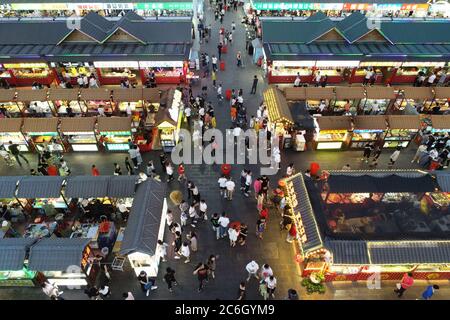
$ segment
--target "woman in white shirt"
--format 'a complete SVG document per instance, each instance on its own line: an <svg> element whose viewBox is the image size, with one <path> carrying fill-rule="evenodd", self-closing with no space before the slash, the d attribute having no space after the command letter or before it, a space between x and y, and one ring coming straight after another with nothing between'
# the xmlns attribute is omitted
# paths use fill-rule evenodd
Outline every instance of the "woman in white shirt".
<svg viewBox="0 0 450 320"><path fill-rule="evenodd" d="M230 242L230 246L233 247L236 245L236 242L238 238L239 234L239 232L234 228L229 228L228 231L229 238Z"/></svg>
<svg viewBox="0 0 450 320"><path fill-rule="evenodd" d="M267 292L270 299L270 297L275 298L274 292L276 288L277 282L276 278L272 275L265 279L265 281L267 285Z"/></svg>

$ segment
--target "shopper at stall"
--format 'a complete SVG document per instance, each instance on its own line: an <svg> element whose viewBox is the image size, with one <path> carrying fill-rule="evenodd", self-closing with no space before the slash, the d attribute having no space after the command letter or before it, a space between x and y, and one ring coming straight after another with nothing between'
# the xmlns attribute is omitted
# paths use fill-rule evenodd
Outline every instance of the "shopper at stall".
<svg viewBox="0 0 450 320"><path fill-rule="evenodd" d="M271 298L275 298L275 297L274 293L276 288L277 282L276 278L272 275L265 279L265 281L267 285L267 291L270 299Z"/></svg>
<svg viewBox="0 0 450 320"><path fill-rule="evenodd" d="M246 267L246 271L248 272L248 276L246 280L247 282L252 278L250 277L254 277L258 280L260 279L258 275L259 267L259 265L253 260L247 264Z"/></svg>
<svg viewBox="0 0 450 320"><path fill-rule="evenodd" d="M169 292L173 292L173 286L176 285L174 286L178 285L177 281L175 277L175 270L169 267L167 267L166 270L166 272L164 276L164 280L167 284Z"/></svg>
<svg viewBox="0 0 450 320"><path fill-rule="evenodd" d="M146 293L147 297L148 296L150 291L152 290L156 290L158 288L155 284L156 279L152 278L150 278L144 270L142 270L139 275L138 278L139 283L141 286L142 291Z"/></svg>
<svg viewBox="0 0 450 320"><path fill-rule="evenodd" d="M389 167L393 167L395 163L398 159L401 151L401 147L397 147L395 151L394 151L390 157L390 161L388 165Z"/></svg>
<svg viewBox="0 0 450 320"><path fill-rule="evenodd" d="M411 162L412 163L417 162L415 163L419 163L419 161L421 157L421 155L427 151L427 146L425 144L421 144L418 148Z"/></svg>
<svg viewBox="0 0 450 320"><path fill-rule="evenodd" d="M162 262L166 262L167 260L167 252L168 244L166 243L162 240L158 240L157 243L156 253L162 260Z"/></svg>
<svg viewBox="0 0 450 320"><path fill-rule="evenodd" d="M432 73L428 78L427 81L426 86L429 87L433 85L437 77L436 73Z"/></svg>
<svg viewBox="0 0 450 320"><path fill-rule="evenodd" d="M371 143L366 143L366 145L364 147L363 156L361 160L365 161L367 164L369 160L372 152L373 151L373 147Z"/></svg>
<svg viewBox="0 0 450 320"><path fill-rule="evenodd" d="M100 173L95 164L93 164L91 168L91 175L94 176L99 176L100 174Z"/></svg>
<svg viewBox="0 0 450 320"><path fill-rule="evenodd" d="M29 162L27 158L22 154L19 148L19 145L10 141L9 140L9 145L8 149L11 154L13 155L20 167L21 166L22 168L22 163L21 163L19 158L22 158L28 165L29 163Z"/></svg>
<svg viewBox="0 0 450 320"><path fill-rule="evenodd" d="M428 285L426 289L422 294L421 298L424 300L430 300L434 294L437 289L438 291L440 287L437 285Z"/></svg>
<svg viewBox="0 0 450 320"><path fill-rule="evenodd" d="M301 78L299 73L297 73L296 79L294 81L294 87L300 87L301 85Z"/></svg>
<svg viewBox="0 0 450 320"><path fill-rule="evenodd" d="M203 263L199 263L196 267L193 273L195 276L196 274L199 282L198 292L201 292L204 288L204 282L207 281L208 275L208 266Z"/></svg>
<svg viewBox="0 0 450 320"><path fill-rule="evenodd" d="M413 275L411 272L404 274L400 283L397 283L397 289L394 290L395 294L396 292L399 298L402 297L402 296L406 290L412 286L414 282Z"/></svg>
<svg viewBox="0 0 450 320"><path fill-rule="evenodd" d="M114 163L114 175L122 175L122 173L120 165L116 163Z"/></svg>
<svg viewBox="0 0 450 320"><path fill-rule="evenodd" d="M286 242L291 243L292 243L295 238L296 240L297 234L297 229L295 223L291 223L290 228L287 235L286 240Z"/></svg>
<svg viewBox="0 0 450 320"><path fill-rule="evenodd" d="M130 162L128 157L125 157L125 161L124 161L126 169L128 173L128 175L132 175L134 174L133 167Z"/></svg>

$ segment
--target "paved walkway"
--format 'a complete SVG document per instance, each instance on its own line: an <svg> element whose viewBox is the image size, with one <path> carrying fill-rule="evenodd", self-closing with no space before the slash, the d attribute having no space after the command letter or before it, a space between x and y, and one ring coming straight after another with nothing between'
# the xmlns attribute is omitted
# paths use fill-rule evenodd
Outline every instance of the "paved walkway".
<svg viewBox="0 0 450 320"><path fill-rule="evenodd" d="M254 234L254 228L257 218L256 203L250 196L249 200L237 192L233 202L222 200L218 192L217 181L219 174L219 166L191 165L187 167L187 176L198 185L202 198L206 198L209 208L209 213L226 211L232 220L244 222L249 226L249 236L246 246L230 247L227 239L216 240L208 220L196 228L199 239L199 251L193 255L191 263L187 264L173 259L161 264L160 274L157 281L158 290L152 292L148 298L141 291L137 281L128 263L124 272L112 272L112 299L120 299L123 291L132 291L137 299L236 299L239 284L246 276L245 265L254 258L260 265L267 263L273 268L278 284L276 299L284 299L288 288L296 288L302 299L397 299L392 290L396 283L384 281L381 290L368 290L364 283L335 283L327 284L327 292L323 295L307 295L300 285L301 278L298 266L295 260L294 246L284 241L286 233L280 234L277 215L272 212L269 221L268 228L263 240L258 240ZM253 115L262 98L261 92L266 86L261 76L262 70L251 64L251 57L245 53L245 29L240 23L242 12L241 7L238 12L227 12L222 26L231 30L231 22L236 21L237 29L233 36L233 45L229 46L228 53L223 55L226 66L225 72L218 72L218 82L223 84L224 91L228 88L242 89L249 116ZM341 151L337 152L317 151L296 152L290 150L285 152L282 159L283 169L289 162L294 162L298 170L308 168L311 161L319 162L324 169L339 169L348 162L354 170L368 167L359 160L362 151ZM101 154L71 153L65 157L74 175L90 174L90 164L96 164L102 174L113 174L113 162L123 163L124 153ZM210 281L202 293L197 293L197 281L192 272L195 264L200 261L205 261L210 254L218 255L216 279ZM208 92L209 99L214 105L219 129L224 130L231 126L229 114L228 101L219 102L216 98L215 90L210 86ZM11 288L0 290L0 299L46 299L39 288ZM212 40L201 45L201 52L208 52L210 56L217 53L218 30L221 26L219 21L214 22L213 12L206 3L206 24L212 22ZM170 294L161 278L167 265L175 269L179 286ZM415 151L411 149L403 151L397 164L398 168L411 168L410 161ZM19 175L28 173L28 167L21 168L17 167L10 168L0 166L0 175ZM416 299L425 286L426 282L419 282L406 293L403 299ZM257 291L257 281L252 279L248 286L247 299L261 299ZM87 299L81 290L65 290L64 296L68 299ZM441 282L443 289L436 295L436 299L450 297L450 291L447 281ZM260 77L256 95L249 95L254 74ZM235 59L237 51L242 51L245 68L237 68ZM158 152L144 154L144 160L156 159L155 163L159 171ZM385 151L381 157L380 168L386 168L390 153ZM170 189L185 191L184 186L175 181L170 183ZM233 176L237 182L242 166L233 166ZM36 167L36 155L26 155L30 158L32 167ZM257 167L248 166L258 176L259 172ZM272 177L273 184L277 181L276 177Z"/></svg>

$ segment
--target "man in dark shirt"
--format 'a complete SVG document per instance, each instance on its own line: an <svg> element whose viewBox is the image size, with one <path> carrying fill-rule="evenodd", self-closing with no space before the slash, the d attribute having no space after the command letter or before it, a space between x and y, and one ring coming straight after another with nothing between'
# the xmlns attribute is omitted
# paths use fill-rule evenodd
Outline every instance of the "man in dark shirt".
<svg viewBox="0 0 450 320"><path fill-rule="evenodd" d="M22 166L22 164L20 161L19 157L25 160L26 163L29 164L29 161L20 153L19 146L16 144L12 143L12 141L9 141L9 150L11 153L15 158L20 166Z"/></svg>
<svg viewBox="0 0 450 320"><path fill-rule="evenodd" d="M255 75L253 81L251 92L251 94L256 94L256 92L258 81L257 75Z"/></svg>

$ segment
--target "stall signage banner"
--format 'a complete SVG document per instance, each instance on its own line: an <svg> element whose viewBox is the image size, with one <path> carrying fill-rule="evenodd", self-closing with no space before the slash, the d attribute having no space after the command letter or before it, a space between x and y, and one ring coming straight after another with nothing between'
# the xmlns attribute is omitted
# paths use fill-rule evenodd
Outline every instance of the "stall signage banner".
<svg viewBox="0 0 450 320"><path fill-rule="evenodd" d="M373 9L374 5L375 4L363 3L358 3L360 4L354 3L344 3L343 8L344 11L357 10L369 11Z"/></svg>
<svg viewBox="0 0 450 320"><path fill-rule="evenodd" d="M193 3L191 2L163 2L165 3L157 2L151 2L149 3L138 3L134 4L134 8L137 10L159 10L157 9L164 10L192 10L193 8Z"/></svg>
<svg viewBox="0 0 450 320"><path fill-rule="evenodd" d="M401 10L402 6L402 4L376 4L375 6L376 10L383 11L396 11Z"/></svg>
<svg viewBox="0 0 450 320"><path fill-rule="evenodd" d="M24 10L28 11L29 10L69 10L69 4L65 3L14 3L12 4L11 5L11 10L15 10L19 11Z"/></svg>
<svg viewBox="0 0 450 320"><path fill-rule="evenodd" d="M138 65L142 68L182 68L183 66L183 61L140 61Z"/></svg>
<svg viewBox="0 0 450 320"><path fill-rule="evenodd" d="M401 9L402 10L406 10L423 11L428 11L429 4L402 4Z"/></svg>
<svg viewBox="0 0 450 320"><path fill-rule="evenodd" d="M275 10L273 11L280 10L316 10L321 9L323 4L322 5L317 3L278 3L280 2L274 3L264 3L254 2L253 6L257 10ZM330 5L334 5L339 6L339 4L327 4Z"/></svg>
<svg viewBox="0 0 450 320"><path fill-rule="evenodd" d="M139 66L137 61L94 61L94 67L99 68L134 68L138 70Z"/></svg>

